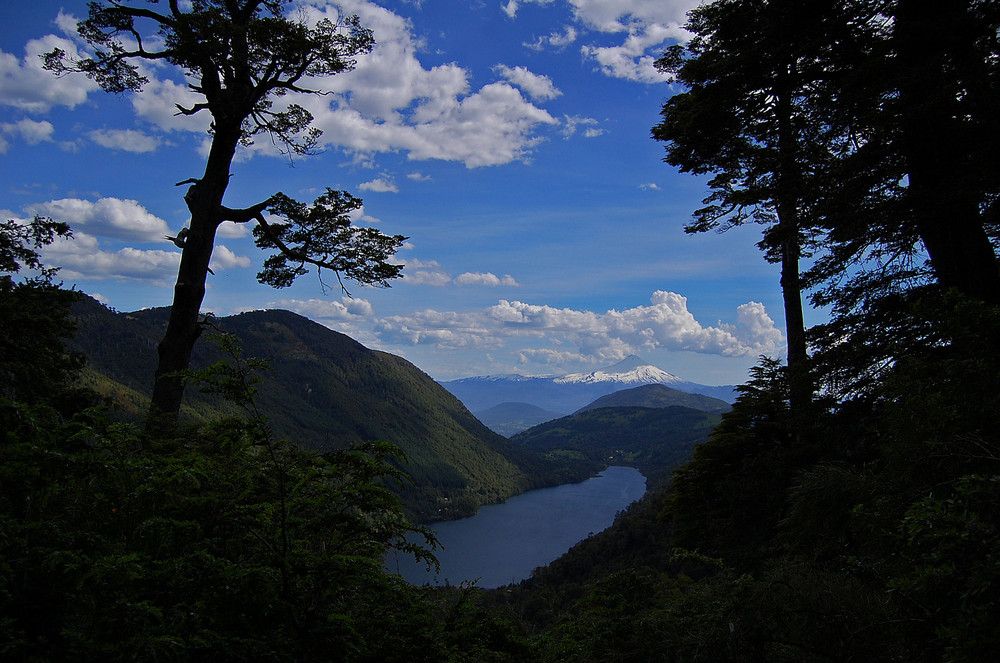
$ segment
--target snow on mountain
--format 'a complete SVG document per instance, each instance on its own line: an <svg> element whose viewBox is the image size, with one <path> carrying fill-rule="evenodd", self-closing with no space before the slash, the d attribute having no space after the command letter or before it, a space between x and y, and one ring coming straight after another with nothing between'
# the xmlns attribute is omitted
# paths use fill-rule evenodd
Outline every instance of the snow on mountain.
<svg viewBox="0 0 1000 663"><path fill-rule="evenodd" d="M648 363L633 355L614 365L588 373L578 373L554 377L530 377L514 374L470 377L440 383L449 391L463 402L470 411L475 412L486 410L502 403L527 403L553 412L572 413L602 396L621 390L651 384L661 384L684 392L703 394L732 403L735 397L732 386L713 387L692 383Z"/></svg>
<svg viewBox="0 0 1000 663"><path fill-rule="evenodd" d="M664 370L645 362L635 355L631 355L613 366L586 373L575 373L566 375L553 380L558 384L581 383L587 384L609 382L633 385L652 384L677 385L687 381Z"/></svg>
<svg viewBox="0 0 1000 663"><path fill-rule="evenodd" d="M493 375L478 376L463 378L452 381L457 383L472 382L520 382L538 379L531 377L525 376L518 374L495 374Z"/></svg>

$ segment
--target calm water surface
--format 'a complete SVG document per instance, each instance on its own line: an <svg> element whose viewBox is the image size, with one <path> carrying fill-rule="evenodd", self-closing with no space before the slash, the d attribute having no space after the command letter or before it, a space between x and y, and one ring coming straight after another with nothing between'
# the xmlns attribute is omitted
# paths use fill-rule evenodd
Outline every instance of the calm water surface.
<svg viewBox="0 0 1000 663"><path fill-rule="evenodd" d="M390 558L386 565L413 584L458 584L464 581L476 581L478 587L493 588L524 580L536 568L550 563L579 541L610 526L616 514L644 494L646 479L637 469L625 467L610 467L601 474L584 482L531 491L512 498L503 504L483 506L477 515L460 520L438 523L433 525L444 548L435 552L442 570L436 575L406 557Z"/></svg>

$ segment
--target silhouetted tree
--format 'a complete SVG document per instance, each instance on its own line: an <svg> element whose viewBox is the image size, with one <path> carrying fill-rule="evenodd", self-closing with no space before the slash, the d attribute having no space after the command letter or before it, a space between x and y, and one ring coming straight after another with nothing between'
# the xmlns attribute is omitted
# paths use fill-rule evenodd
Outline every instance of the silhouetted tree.
<svg viewBox="0 0 1000 663"><path fill-rule="evenodd" d="M963 0L932 4L919 0L870 0L852 4L847 40L857 48L851 63L825 78L817 99L829 144L837 149L836 167L816 195L821 198L830 256L819 264L812 280L845 281L846 288L827 292L824 301L849 310L864 298L856 290L899 291L898 282L923 277L943 289L954 288L966 297L995 304L1000 303L1000 272L995 247L1000 219L1000 167L994 157L1000 147L1000 46L996 37L1000 24L1000 7L994 2ZM861 275L861 280L843 279L847 270ZM892 271L897 279L883 278Z"/></svg>
<svg viewBox="0 0 1000 663"><path fill-rule="evenodd" d="M21 401L47 400L69 385L82 365L82 359L68 352L64 342L76 329L69 315L69 308L79 295L77 291L63 289L52 280L58 269L45 267L38 251L59 237L70 237L72 233L68 225L38 216L26 224L10 220L0 224L0 397ZM24 269L31 274L19 280L14 277Z"/></svg>
<svg viewBox="0 0 1000 663"><path fill-rule="evenodd" d="M813 181L824 173L830 158L812 109L816 79L822 76L829 54L826 44L840 31L834 9L788 0L769 1L720 0L692 10L687 28L695 35L686 46L673 46L656 64L687 89L664 102L661 122L652 129L653 138L667 143L665 161L685 172L715 175L710 181L711 193L685 230L689 233L731 228L752 221L766 225L760 245L769 261L780 263L788 348L787 353L793 411L800 411L810 403L814 386L809 371L803 312L799 260L816 224L812 200Z"/></svg>
<svg viewBox="0 0 1000 663"><path fill-rule="evenodd" d="M190 107L178 106L178 113L189 116L204 112L211 114L211 145L203 175L177 184L189 186L184 198L191 215L190 228L173 240L183 249L167 331L161 340L149 421L152 430L169 429L177 418L184 387L178 372L188 367L192 347L203 330L198 318L217 229L225 220L239 223L256 222L254 234L258 247L274 250L257 279L276 287L287 286L311 264L364 284L386 285L402 268L387 261L405 238L351 225L349 214L361 207L361 201L344 192L329 190L309 206L279 194L245 208L233 209L223 203L237 147L250 145L256 136L264 133L293 153L306 154L315 148L320 131L311 125L312 115L294 102L279 110L274 99L290 93L317 93L309 85L309 78L329 76L353 69L356 57L372 49L373 35L354 17L343 17L337 24L325 18L311 25L285 14L289 0L198 0L190 4L170 0L163 9L112 1L90 3L89 17L78 25L79 34L96 49L92 58L69 61L59 49L47 54L45 66L56 73L83 72L109 92L139 91L146 81L136 64L141 61L165 61L184 70L189 87L204 99ZM265 211L283 217L281 222L267 221ZM146 27L157 35L148 39Z"/></svg>

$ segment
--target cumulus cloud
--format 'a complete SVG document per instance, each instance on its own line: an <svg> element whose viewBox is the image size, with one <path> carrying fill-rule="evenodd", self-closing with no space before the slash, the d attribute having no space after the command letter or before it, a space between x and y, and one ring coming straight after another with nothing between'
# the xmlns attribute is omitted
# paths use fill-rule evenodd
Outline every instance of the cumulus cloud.
<svg viewBox="0 0 1000 663"><path fill-rule="evenodd" d="M107 148L135 153L147 153L155 151L161 142L157 138L136 130L110 129L92 130L87 134L90 139L97 144Z"/></svg>
<svg viewBox="0 0 1000 663"><path fill-rule="evenodd" d="M295 299L278 300L267 303L267 309L287 309L321 322L335 321L348 322L356 322L360 318L366 318L374 315L374 310L369 300L343 297L338 301L320 299L299 300Z"/></svg>
<svg viewBox="0 0 1000 663"><path fill-rule="evenodd" d="M207 111L202 111L193 115L178 114L178 106L189 108L205 100L202 96L192 91L187 85L170 80L162 80L155 77L151 71L146 76L151 80L143 88L142 93L132 96L132 104L136 114L165 131L178 131L204 133L210 129L211 117Z"/></svg>
<svg viewBox="0 0 1000 663"><path fill-rule="evenodd" d="M537 361L541 358L557 363L584 358L591 361L619 360L630 354L661 349L737 357L774 353L782 342L782 335L761 304L752 301L737 308L735 324L703 325L687 310L687 298L676 293L657 290L652 296L650 306L639 306L621 311L612 310L602 313L503 300L483 311L461 313L426 310L410 316L395 316L379 320L376 331L382 341L415 344L432 344L444 347L500 347L513 338L533 338L557 347L527 349L522 351Z"/></svg>
<svg viewBox="0 0 1000 663"><path fill-rule="evenodd" d="M42 55L57 48L63 50L71 58L81 57L81 53L72 41L55 35L49 35L42 38L29 41L25 48L24 57L19 60L15 55L0 51L0 103L34 113L47 112L54 106L63 106L74 108L85 101L89 93L98 89L98 85L85 76L68 76L58 77L42 68Z"/></svg>
<svg viewBox="0 0 1000 663"><path fill-rule="evenodd" d="M557 89L549 77L532 73L527 68L520 66L512 68L501 64L493 68L501 77L520 88L536 101L547 101L562 95L561 91Z"/></svg>
<svg viewBox="0 0 1000 663"><path fill-rule="evenodd" d="M23 119L15 123L4 123L0 124L0 131L6 134L18 137L27 143L32 145L37 144L43 141L51 141L54 128L50 122L46 121L37 121L29 119Z"/></svg>
<svg viewBox="0 0 1000 663"><path fill-rule="evenodd" d="M530 4L532 3L542 5L550 4L553 0L508 0L502 7L502 9L506 15L512 18L516 17L517 12L522 4Z"/></svg>
<svg viewBox="0 0 1000 663"><path fill-rule="evenodd" d="M59 239L43 251L46 264L60 267L59 278L71 279L107 280L111 279L140 281L155 285L165 286L174 280L180 259L180 251L144 250L128 247L113 251L103 250L95 236L77 232L72 239Z"/></svg>
<svg viewBox="0 0 1000 663"><path fill-rule="evenodd" d="M383 192L399 193L398 187L389 177L383 176L368 182L361 183L358 188L362 191Z"/></svg>
<svg viewBox="0 0 1000 663"><path fill-rule="evenodd" d="M503 346L503 340L497 335L487 319L481 315L453 312L439 312L428 309L407 315L392 316L376 319L373 330L381 341L414 345L429 344L445 348L471 348L484 349L497 348Z"/></svg>
<svg viewBox="0 0 1000 663"><path fill-rule="evenodd" d="M687 12L699 5L699 0L567 0L579 25L586 30L623 36L621 43L611 46L592 43L581 46L582 56L596 63L600 71L609 76L648 83L662 82L666 78L652 64L670 41L686 41L690 36L683 28ZM509 0L501 9L513 19L521 6L529 4L549 4L552 0ZM540 39L530 47L538 49L548 46L561 47L578 36L567 32L563 41L554 40L555 35Z"/></svg>
<svg viewBox="0 0 1000 663"><path fill-rule="evenodd" d="M102 198L94 202L75 198L66 198L28 206L28 213L50 217L54 220L67 223L74 229L85 229L89 234L124 240L161 241L165 234L173 234L165 221L149 212L135 200L112 198Z"/></svg>
<svg viewBox="0 0 1000 663"><path fill-rule="evenodd" d="M236 254L224 245L216 245L213 250L211 266L214 271L219 271L230 268L248 268L251 264L250 257L242 256Z"/></svg>
<svg viewBox="0 0 1000 663"><path fill-rule="evenodd" d="M422 47L409 21L369 0L342 0L336 4L322 0L303 0L297 7L305 21L338 20L341 12L360 15L363 24L374 31L378 43L371 53L358 59L355 71L299 82L303 86L326 94L322 96L291 94L276 100L275 111L292 102L306 107L314 117L313 126L323 131L320 146L338 148L361 155L403 151L413 160L435 159L461 162L472 168L526 160L539 140L538 129L559 124L549 113L523 97L518 88L533 100L548 100L559 94L551 82L522 68L510 69L510 79L473 88L468 70L452 62L425 68L417 56ZM53 34L28 43L23 61L11 54L0 52L0 103L39 113L58 105L74 107L99 87L83 75L58 78L41 69L39 55L58 46L74 58L83 55L73 41ZM164 131L206 132L212 118L204 111L188 117L177 113L177 106L191 107L204 100L184 83L180 71L161 63L144 63L141 72L150 79L141 92L130 96L135 114ZM124 141L125 135L99 131L90 137L108 147L148 151L155 147L150 140ZM281 154L268 141L262 140L240 154L241 160L256 154ZM67 30L76 19L61 15L60 25Z"/></svg>
<svg viewBox="0 0 1000 663"><path fill-rule="evenodd" d="M409 285L427 285L440 287L445 286L451 283L452 279L451 275L445 271L437 261L424 261L417 259L407 259L402 275L403 282Z"/></svg>
<svg viewBox="0 0 1000 663"><path fill-rule="evenodd" d="M509 273L500 277L490 272L466 272L454 277L436 261L427 261L416 259L407 259L403 273L404 282L409 285L424 285L442 287L454 284L459 286L516 287L520 285Z"/></svg>
<svg viewBox="0 0 1000 663"><path fill-rule="evenodd" d="M295 99L314 115L314 125L323 131L322 142L362 154L404 150L412 160L436 159L462 162L470 168L502 164L525 159L538 141L537 127L558 123L548 112L532 104L509 82L495 82L473 90L467 71L453 62L425 69L416 56L422 45L412 35L412 27L405 19L366 0L344 0L341 4L345 13L360 15L363 24L373 29L378 42L373 52L359 59L355 71L311 81L307 85L331 95ZM302 5L308 20L337 17L335 7L321 3Z"/></svg>
<svg viewBox="0 0 1000 663"><path fill-rule="evenodd" d="M581 55L596 62L603 73L609 76L647 83L656 83L665 81L668 77L656 69L655 61L662 52L665 44L672 39L679 39L677 28L653 24L649 25L639 24L629 26L627 36L622 44L610 47L587 45L581 47Z"/></svg>
<svg viewBox="0 0 1000 663"><path fill-rule="evenodd" d="M250 233L250 226L246 223L236 223L227 221L222 223L218 228L216 236L220 238L233 239L245 237Z"/></svg>
<svg viewBox="0 0 1000 663"><path fill-rule="evenodd" d="M458 285L483 285L492 287L507 286L517 286L518 284L514 278L508 274L501 278L492 273L478 273L467 272L455 277L454 282Z"/></svg>

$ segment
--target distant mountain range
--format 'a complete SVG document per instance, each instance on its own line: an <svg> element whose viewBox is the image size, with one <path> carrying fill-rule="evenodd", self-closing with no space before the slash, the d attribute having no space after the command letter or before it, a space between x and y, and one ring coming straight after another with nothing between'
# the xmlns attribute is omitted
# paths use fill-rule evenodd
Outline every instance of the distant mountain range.
<svg viewBox="0 0 1000 663"><path fill-rule="evenodd" d="M496 433L509 437L534 426L563 416L563 413L546 410L527 403L511 402L506 402L485 410L473 413L479 420Z"/></svg>
<svg viewBox="0 0 1000 663"><path fill-rule="evenodd" d="M355 442L384 439L402 448L408 458L402 467L414 480L402 493L411 516L423 522L470 515L481 505L500 501L529 489L583 479L597 467L592 463L565 464L511 443L482 424L456 398L412 364L396 356L366 348L350 338L288 311L270 310L212 319L212 325L241 338L244 356L269 359L273 369L259 386L258 402L278 434L304 446L325 450L346 447ZM162 336L168 316L166 307L119 314L88 298L73 308L80 327L70 347L88 356L87 379L91 386L113 398L119 414L139 420L145 411L156 359L156 344ZM187 387L182 415L187 422L227 414L227 405L199 392L196 385ZM219 359L213 344L204 338L196 345L191 367L203 367Z"/></svg>
<svg viewBox="0 0 1000 663"><path fill-rule="evenodd" d="M509 435L518 420L529 420L531 416L527 407L519 411L511 405L518 404L552 412L566 414L576 412L599 398L619 391L644 385L657 384L690 394L699 394L730 403L735 400L736 393L733 386L708 386L690 382L646 362L637 356L631 355L617 364L591 372L548 377L528 377L516 374L472 377L440 383L494 430ZM490 409L502 405L510 417L506 419L498 419Z"/></svg>

